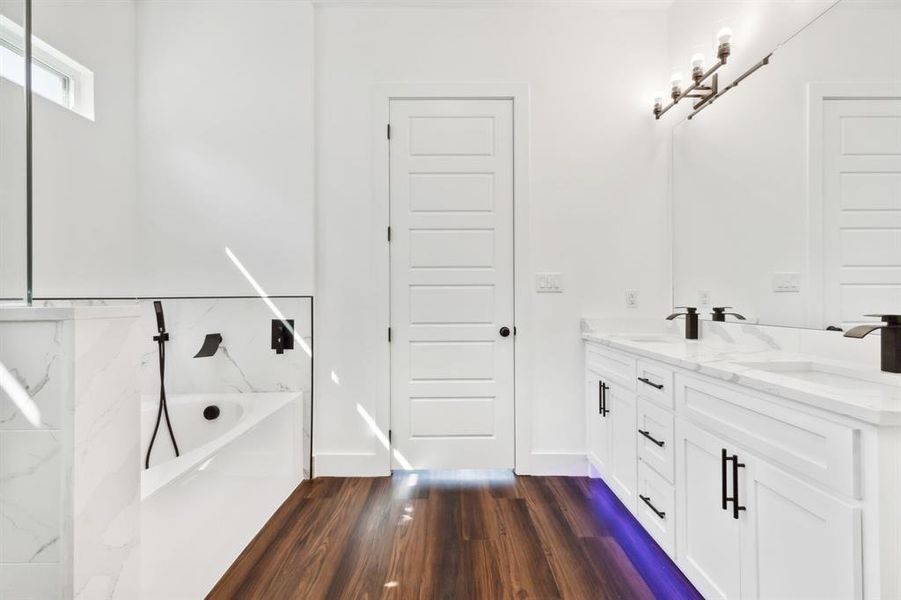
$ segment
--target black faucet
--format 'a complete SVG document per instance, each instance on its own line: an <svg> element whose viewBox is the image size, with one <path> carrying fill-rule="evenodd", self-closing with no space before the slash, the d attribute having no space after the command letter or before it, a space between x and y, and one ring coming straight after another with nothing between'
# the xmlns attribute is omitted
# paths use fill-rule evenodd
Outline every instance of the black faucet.
<svg viewBox="0 0 901 600"><path fill-rule="evenodd" d="M892 373L901 373L901 315L864 315L868 317L879 317L885 324L859 325L844 333L844 337L861 338L878 329L881 330L881 371Z"/></svg>
<svg viewBox="0 0 901 600"><path fill-rule="evenodd" d="M728 309L733 307L712 307L712 321L717 322L726 322L726 316L733 316L739 320L747 320L744 316L740 314L732 312L724 312Z"/></svg>
<svg viewBox="0 0 901 600"><path fill-rule="evenodd" d="M685 331L685 339L695 340L698 339L699 317L696 307L674 307L678 309L682 308L687 311L684 313L674 313L665 318L668 320L672 320L680 316L685 316L686 320Z"/></svg>

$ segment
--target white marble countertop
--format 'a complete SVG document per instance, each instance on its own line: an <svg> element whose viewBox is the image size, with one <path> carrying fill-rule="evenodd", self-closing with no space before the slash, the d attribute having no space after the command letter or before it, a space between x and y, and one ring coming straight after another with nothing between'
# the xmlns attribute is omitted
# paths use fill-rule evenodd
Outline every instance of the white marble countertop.
<svg viewBox="0 0 901 600"><path fill-rule="evenodd" d="M583 320L581 337L585 340L780 397L810 405L821 409L876 425L901 426L901 375L881 372L876 361L871 364L837 359L833 357L801 352L794 348L782 349L792 343L782 344L770 335L773 328L746 325L731 328L730 335L717 335L718 324L702 324L702 340L685 340L680 325L658 326L636 323L634 327L626 323L611 325L611 321ZM781 373L763 369L774 363L784 364L787 371L816 369L809 379L790 372ZM823 332L811 331L809 335L820 336ZM834 334L827 339L838 340ZM806 335L803 331L791 335ZM850 345L856 340L844 340Z"/></svg>

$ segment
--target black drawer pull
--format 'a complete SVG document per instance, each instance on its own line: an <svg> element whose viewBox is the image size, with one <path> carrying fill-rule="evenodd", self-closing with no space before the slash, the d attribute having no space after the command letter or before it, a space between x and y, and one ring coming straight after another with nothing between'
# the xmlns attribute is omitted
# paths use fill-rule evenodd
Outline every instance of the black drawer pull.
<svg viewBox="0 0 901 600"><path fill-rule="evenodd" d="M666 513L657 509L651 502L648 496L639 495L639 497L659 518L664 519Z"/></svg>
<svg viewBox="0 0 901 600"><path fill-rule="evenodd" d="M664 447L665 441L660 441L656 439L650 435L649 431L639 429L638 432L643 436L655 444L659 447Z"/></svg>
<svg viewBox="0 0 901 600"><path fill-rule="evenodd" d="M657 384L653 382L647 378L641 377L639 377L638 380L659 390L663 390L664 386L663 384Z"/></svg>

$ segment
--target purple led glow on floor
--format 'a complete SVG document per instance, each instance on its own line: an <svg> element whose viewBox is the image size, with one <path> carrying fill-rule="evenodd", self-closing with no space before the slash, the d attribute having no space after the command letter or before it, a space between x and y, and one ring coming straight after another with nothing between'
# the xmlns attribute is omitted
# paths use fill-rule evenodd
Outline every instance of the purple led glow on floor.
<svg viewBox="0 0 901 600"><path fill-rule="evenodd" d="M656 598L674 599L696 599L703 600L703 597L624 505L600 478L591 481L593 513L604 523L644 580Z"/></svg>

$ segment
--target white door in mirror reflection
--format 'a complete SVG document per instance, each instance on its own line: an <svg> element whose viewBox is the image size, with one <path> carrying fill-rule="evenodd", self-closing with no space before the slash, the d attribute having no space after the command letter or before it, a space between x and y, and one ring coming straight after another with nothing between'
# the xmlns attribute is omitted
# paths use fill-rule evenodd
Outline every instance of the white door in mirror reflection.
<svg viewBox="0 0 901 600"><path fill-rule="evenodd" d="M826 322L848 325L861 322L866 313L901 314L901 98L895 99L856 99L826 100L823 109L823 210L824 306Z"/></svg>
<svg viewBox="0 0 901 600"><path fill-rule="evenodd" d="M393 469L513 468L514 464L513 353L513 133L512 100L394 100L390 102L391 340L391 408Z"/></svg>

